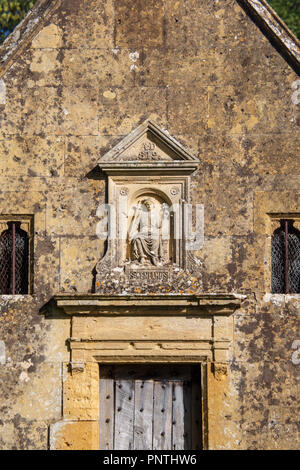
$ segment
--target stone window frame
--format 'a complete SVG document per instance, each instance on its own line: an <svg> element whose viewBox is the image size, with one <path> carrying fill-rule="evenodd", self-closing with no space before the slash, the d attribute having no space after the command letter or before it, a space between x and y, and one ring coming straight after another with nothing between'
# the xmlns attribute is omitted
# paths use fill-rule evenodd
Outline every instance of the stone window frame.
<svg viewBox="0 0 300 470"><path fill-rule="evenodd" d="M6 294L5 296L11 297L18 296L33 296L34 276L34 216L30 214L4 214L0 216L0 234L7 229L7 222L21 222L21 229L27 233L28 237L28 290L27 294ZM0 294L1 297L5 294Z"/></svg>
<svg viewBox="0 0 300 470"><path fill-rule="evenodd" d="M272 212L267 214L268 218L267 229L266 249L265 256L265 286L267 287L266 292L274 295L300 295L300 294L292 292L288 294L282 293L272 293L272 270L271 247L272 239L274 231L280 226L280 220L284 219L287 220L294 220L294 227L300 230L300 212L296 213L292 212Z"/></svg>
<svg viewBox="0 0 300 470"><path fill-rule="evenodd" d="M272 284L271 279L272 273L272 269L271 262L272 264L271 248L272 238L275 230L279 228L280 226L280 221L283 220L294 220L293 227L300 231L300 213L270 213L272 214L268 214L270 218L271 229L270 246L268 251L269 255L270 276L270 280L271 292L272 290ZM299 295L300 293L290 292L286 294L283 292L279 294L283 295Z"/></svg>
<svg viewBox="0 0 300 470"><path fill-rule="evenodd" d="M253 228L255 236L254 248L257 261L257 270L259 277L259 285L257 290L269 295L280 296L292 295L300 298L300 294L296 294L292 293L288 294L273 294L271 283L271 244L274 231L279 225L281 219L295 220L294 225L300 231L300 191L258 191L254 193L254 213Z"/></svg>

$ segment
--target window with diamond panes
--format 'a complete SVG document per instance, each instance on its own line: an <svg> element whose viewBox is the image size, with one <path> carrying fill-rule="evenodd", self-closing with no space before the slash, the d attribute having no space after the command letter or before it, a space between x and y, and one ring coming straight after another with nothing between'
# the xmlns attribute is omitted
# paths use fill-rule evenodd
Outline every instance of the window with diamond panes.
<svg viewBox="0 0 300 470"><path fill-rule="evenodd" d="M7 221L7 228L0 234L0 295L13 295L28 294L29 267L29 238L27 232L21 229L21 221Z"/></svg>
<svg viewBox="0 0 300 470"><path fill-rule="evenodd" d="M294 220L288 219L280 219L280 225L274 232L272 238L271 253L272 275L272 293L282 293L286 294L293 293L300 293L300 231L294 227Z"/></svg>

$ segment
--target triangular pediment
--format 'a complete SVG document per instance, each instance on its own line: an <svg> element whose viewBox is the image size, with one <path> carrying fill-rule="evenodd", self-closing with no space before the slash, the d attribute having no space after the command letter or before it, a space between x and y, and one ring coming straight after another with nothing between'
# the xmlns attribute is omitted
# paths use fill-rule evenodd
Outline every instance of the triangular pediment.
<svg viewBox="0 0 300 470"><path fill-rule="evenodd" d="M146 167L152 168L164 166L168 168L175 166L177 169L181 164L183 167L190 166L195 170L199 162L196 158L183 147L175 138L171 137L167 131L162 129L151 120L147 120L122 140L118 144L102 157L98 163L101 169L106 170L113 167L118 168L132 166L145 168Z"/></svg>

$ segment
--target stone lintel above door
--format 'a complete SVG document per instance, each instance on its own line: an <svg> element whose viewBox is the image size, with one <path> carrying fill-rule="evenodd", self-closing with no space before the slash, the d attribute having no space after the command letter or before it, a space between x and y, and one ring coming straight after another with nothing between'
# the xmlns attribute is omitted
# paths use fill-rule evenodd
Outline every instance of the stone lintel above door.
<svg viewBox="0 0 300 470"><path fill-rule="evenodd" d="M72 336L69 340L72 364L83 364L87 362L112 363L149 363L162 362L191 363L207 361L222 363L228 362L228 356L233 338L233 313L240 307L241 303L246 297L238 294L165 295L141 295L119 296L92 294L87 295L73 294L58 294L53 299L55 306L71 317L72 327Z"/></svg>
<svg viewBox="0 0 300 470"><path fill-rule="evenodd" d="M170 315L178 314L187 315L195 315L195 311L200 315L215 315L217 311L219 315L231 315L239 307L246 296L238 294L214 293L210 294L195 294L161 295L157 294L149 295L140 294L130 295L82 294L57 294L53 299L58 307L63 309L64 313L77 316L82 315L117 315L136 316L136 308L142 315L153 315L157 314Z"/></svg>

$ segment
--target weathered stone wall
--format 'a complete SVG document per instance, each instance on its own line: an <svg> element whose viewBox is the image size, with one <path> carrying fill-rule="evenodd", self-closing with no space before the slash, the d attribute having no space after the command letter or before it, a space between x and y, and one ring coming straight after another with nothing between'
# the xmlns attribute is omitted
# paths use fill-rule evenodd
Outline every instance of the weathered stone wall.
<svg viewBox="0 0 300 470"><path fill-rule="evenodd" d="M105 180L94 171L98 158L147 118L151 118L200 158L200 166L192 181L193 202L205 205L205 245L196 255L202 260L203 292L236 292L249 295L242 308L234 316L234 340L229 365L230 375L211 375L211 380L228 381L224 397L211 402L212 416L219 415L225 424L222 433L217 424L209 443L211 448L293 449L298 447L299 366L293 345L299 338L300 296L269 295L267 251L268 212L299 212L299 106L292 96L296 74L235 0L129 0L123 1L103 0L63 0L59 8L44 24L0 79L0 214L34 214L34 290L31 296L0 297L0 395L0 449L45 449L57 439L49 435L62 418L78 421L78 433L82 435L82 448L97 447L95 406L89 391L81 391L75 376L68 376L69 351L65 342L70 336L70 318L59 313L55 319L45 318L40 309L58 292L91 292L92 270L103 253L104 245L96 236L96 207L105 200ZM68 430L64 427L59 443L53 445L60 448L72 447ZM79 416L65 404L71 393L78 401ZM93 388L95 372L92 365L83 373L90 374ZM228 415L228 403L235 405Z"/></svg>

